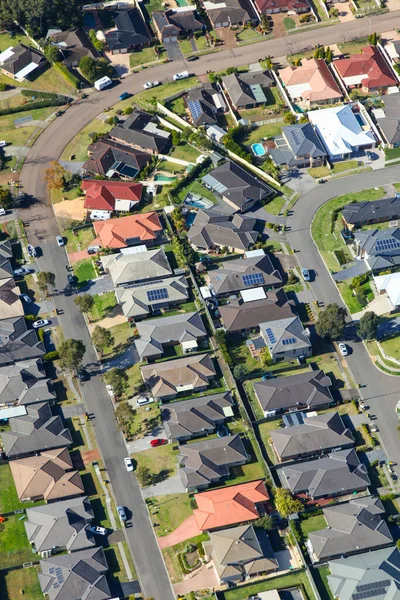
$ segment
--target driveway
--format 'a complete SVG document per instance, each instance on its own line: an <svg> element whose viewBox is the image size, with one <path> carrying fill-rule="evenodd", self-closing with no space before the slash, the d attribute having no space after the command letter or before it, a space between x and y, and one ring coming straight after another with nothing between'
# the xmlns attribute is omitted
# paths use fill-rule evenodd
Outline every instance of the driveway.
<svg viewBox="0 0 400 600"><path fill-rule="evenodd" d="M177 596L184 596L193 591L218 588L219 583L211 561L197 570L195 575L190 576L183 581L173 585L174 590Z"/></svg>
<svg viewBox="0 0 400 600"><path fill-rule="evenodd" d="M378 334L377 336L379 339L385 337L390 336L395 334L399 334L400 330L400 317L396 317L394 318L385 320L379 325L378 330Z"/></svg>
<svg viewBox="0 0 400 600"><path fill-rule="evenodd" d="M129 348L115 358L103 363L101 369L102 373L114 367L122 369L126 369L134 365L139 361L139 357L135 345L132 344Z"/></svg>
<svg viewBox="0 0 400 600"><path fill-rule="evenodd" d="M372 311L379 316L386 314L390 312L392 308L390 301L386 295L379 295L374 298L368 305L366 308L359 312L352 315L353 320L359 320L363 315L366 312Z"/></svg>
<svg viewBox="0 0 400 600"><path fill-rule="evenodd" d="M368 268L365 262L361 260L357 260L357 261L347 268L337 272L332 275L333 279L337 282L348 280L360 275L367 273L369 269Z"/></svg>
<svg viewBox="0 0 400 600"><path fill-rule="evenodd" d="M167 536L159 537L158 542L161 549L173 546L186 540L197 536L201 534L202 532L198 527L195 517L192 515L185 520L177 529ZM149 488L145 488L144 492L146 490ZM171 481L171 477L168 481Z"/></svg>
<svg viewBox="0 0 400 600"><path fill-rule="evenodd" d="M63 160L59 160L60 165L64 167L67 170L74 174L77 174L81 176L83 175L83 168L84 162L72 161Z"/></svg>
<svg viewBox="0 0 400 600"><path fill-rule="evenodd" d="M155 496L160 496L170 494L176 494L185 493L185 489L179 474L177 474L161 482L148 487L142 488L142 494L143 498L151 498ZM194 535L199 535L200 532Z"/></svg>
<svg viewBox="0 0 400 600"><path fill-rule="evenodd" d="M102 294L103 293L113 291L114 288L110 274L99 278L91 281L85 286L80 288L79 293L88 293L92 295Z"/></svg>
<svg viewBox="0 0 400 600"><path fill-rule="evenodd" d="M178 42L171 42L165 43L164 41L164 47L166 48L167 54L169 59L173 61L183 60L183 55L180 47Z"/></svg>
<svg viewBox="0 0 400 600"><path fill-rule="evenodd" d="M144 451L149 449L151 441L155 439L168 439L164 428L161 424L148 433L143 438L133 441L127 442L127 448L130 455L135 453ZM131 404L134 404L130 401L127 401Z"/></svg>

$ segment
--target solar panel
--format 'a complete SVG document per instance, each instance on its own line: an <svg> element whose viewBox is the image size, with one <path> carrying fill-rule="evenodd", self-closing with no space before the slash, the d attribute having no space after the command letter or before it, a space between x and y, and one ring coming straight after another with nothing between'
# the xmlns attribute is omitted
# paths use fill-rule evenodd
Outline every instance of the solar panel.
<svg viewBox="0 0 400 600"><path fill-rule="evenodd" d="M147 295L149 302L155 301L158 300L167 299L168 297L168 291L165 287L160 289L152 290L147 291Z"/></svg>
<svg viewBox="0 0 400 600"><path fill-rule="evenodd" d="M266 331L266 333L269 339L272 344L276 343L276 339L273 332L271 328L267 328Z"/></svg>
<svg viewBox="0 0 400 600"><path fill-rule="evenodd" d="M262 273L253 273L251 274L243 275L242 277L244 285L247 286L263 284L264 282L264 278Z"/></svg>
<svg viewBox="0 0 400 600"><path fill-rule="evenodd" d="M386 240L378 240L375 245L375 249L379 252L380 251L384 251L397 248L400 248L400 242L394 239L388 239Z"/></svg>
<svg viewBox="0 0 400 600"><path fill-rule="evenodd" d="M386 594L386 588L379 588L373 590L361 592L362 593L357 593L352 595L352 600L362 600L380 596L385 596Z"/></svg>
<svg viewBox="0 0 400 600"><path fill-rule="evenodd" d="M356 592L362 592L369 591L382 588L385 587L389 587L391 582L389 581L391 580L383 580L381 581L373 582L366 584L357 585L356 588Z"/></svg>
<svg viewBox="0 0 400 600"><path fill-rule="evenodd" d="M189 109L191 113L193 119L195 120L200 117L203 113L204 112L202 108L201 103L197 100L193 101L189 101L188 104Z"/></svg>
<svg viewBox="0 0 400 600"><path fill-rule="evenodd" d="M296 343L296 338L290 338L282 340L283 345L290 345Z"/></svg>

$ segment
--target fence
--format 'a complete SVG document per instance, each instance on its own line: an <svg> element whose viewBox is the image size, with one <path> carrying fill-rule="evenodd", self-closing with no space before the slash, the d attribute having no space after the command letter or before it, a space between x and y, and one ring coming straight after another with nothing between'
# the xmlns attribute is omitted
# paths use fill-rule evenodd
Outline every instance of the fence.
<svg viewBox="0 0 400 600"><path fill-rule="evenodd" d="M283 124L283 118L281 117L275 117L277 118L267 119L267 120L251 122L251 126L254 127L265 125L273 123L282 122Z"/></svg>
<svg viewBox="0 0 400 600"><path fill-rule="evenodd" d="M400 361L399 361L393 357L386 354L383 349L380 342L377 341L377 344L380 351L384 359L390 362L392 362L400 366Z"/></svg>
<svg viewBox="0 0 400 600"><path fill-rule="evenodd" d="M279 90L285 101L285 102L294 116L298 117L299 116L295 111L292 105L288 95L285 90L280 81L280 80L274 71L275 70L271 70L271 72Z"/></svg>

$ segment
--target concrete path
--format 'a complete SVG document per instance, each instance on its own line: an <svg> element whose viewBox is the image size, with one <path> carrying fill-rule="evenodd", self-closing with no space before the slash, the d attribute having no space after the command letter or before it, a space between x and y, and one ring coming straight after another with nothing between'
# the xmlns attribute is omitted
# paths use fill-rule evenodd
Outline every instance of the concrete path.
<svg viewBox="0 0 400 600"><path fill-rule="evenodd" d="M382 296L376 296L367 306L367 307L357 313L352 313L352 320L359 320L363 315L366 312L372 311L379 316L389 313L392 309L390 302L387 296L386 295Z"/></svg>
<svg viewBox="0 0 400 600"><path fill-rule="evenodd" d="M218 587L219 583L213 567L213 563L211 562L205 565L204 565L191 576L189 574L188 578L183 581L173 585L175 593L179 596L183 596L199 589L212 589Z"/></svg>
<svg viewBox="0 0 400 600"><path fill-rule="evenodd" d="M160 548L166 548L177 544L186 541L186 540L197 536L201 534L202 532L198 527L195 517L192 515L185 520L175 531L168 535L158 538Z"/></svg>
<svg viewBox="0 0 400 600"><path fill-rule="evenodd" d="M71 264L74 264L79 261L89 258L88 251L87 253L87 248L84 249L79 251L68 253L68 258Z"/></svg>

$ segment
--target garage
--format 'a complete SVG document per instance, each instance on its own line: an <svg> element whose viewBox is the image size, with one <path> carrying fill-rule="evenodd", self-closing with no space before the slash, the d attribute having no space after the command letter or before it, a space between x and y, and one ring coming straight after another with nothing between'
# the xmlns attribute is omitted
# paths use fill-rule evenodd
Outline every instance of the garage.
<svg viewBox="0 0 400 600"><path fill-rule="evenodd" d="M165 36L163 42L164 40L164 43L176 42L178 41L178 37L176 36Z"/></svg>

